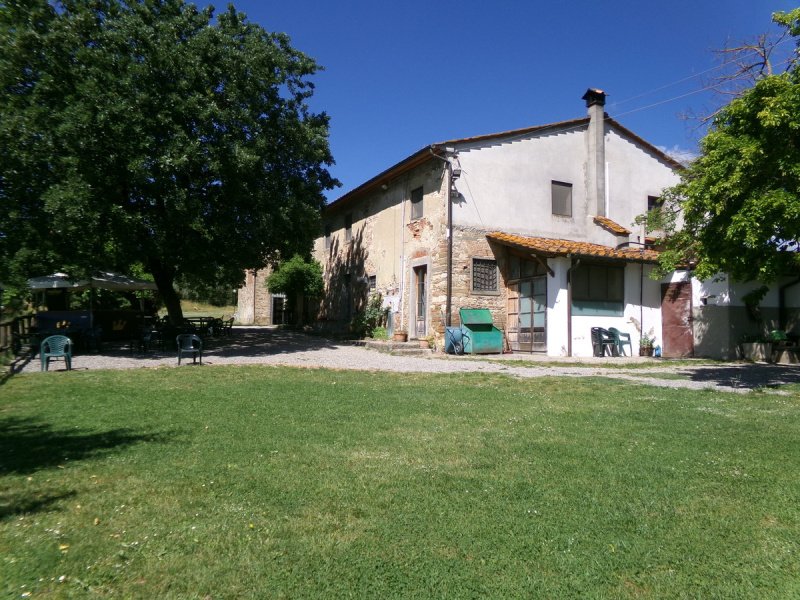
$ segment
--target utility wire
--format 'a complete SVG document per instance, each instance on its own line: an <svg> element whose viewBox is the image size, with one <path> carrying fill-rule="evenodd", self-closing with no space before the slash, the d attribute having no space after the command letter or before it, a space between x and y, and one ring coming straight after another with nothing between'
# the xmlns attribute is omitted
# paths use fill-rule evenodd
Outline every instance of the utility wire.
<svg viewBox="0 0 800 600"><path fill-rule="evenodd" d="M717 65L694 74L641 93L631 97L611 103L615 106L627 103L640 98L644 97L698 77L740 61L743 57L736 57ZM773 49L781 45L790 41L794 41L794 38L788 37L774 44ZM750 53L754 54L758 54L757 50L751 50ZM787 64L791 59L777 65ZM744 56L749 55L746 52Z"/></svg>

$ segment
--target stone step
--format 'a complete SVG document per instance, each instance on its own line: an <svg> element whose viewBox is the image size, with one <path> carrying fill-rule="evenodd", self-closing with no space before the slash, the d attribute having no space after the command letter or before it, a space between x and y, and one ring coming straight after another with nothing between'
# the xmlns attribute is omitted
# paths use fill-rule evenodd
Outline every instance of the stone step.
<svg viewBox="0 0 800 600"><path fill-rule="evenodd" d="M367 348L395 355L418 356L431 355L432 349L421 348L418 341L401 342L377 340L366 340L363 345Z"/></svg>

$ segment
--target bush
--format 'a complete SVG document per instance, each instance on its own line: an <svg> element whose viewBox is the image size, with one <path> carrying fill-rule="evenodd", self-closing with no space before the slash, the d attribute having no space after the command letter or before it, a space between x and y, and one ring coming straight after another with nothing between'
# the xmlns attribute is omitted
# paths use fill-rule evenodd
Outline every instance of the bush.
<svg viewBox="0 0 800 600"><path fill-rule="evenodd" d="M358 312L352 319L350 329L357 337L372 337L375 330L379 327L385 327L389 311L388 307L383 307L382 295L379 292L370 296L363 310Z"/></svg>

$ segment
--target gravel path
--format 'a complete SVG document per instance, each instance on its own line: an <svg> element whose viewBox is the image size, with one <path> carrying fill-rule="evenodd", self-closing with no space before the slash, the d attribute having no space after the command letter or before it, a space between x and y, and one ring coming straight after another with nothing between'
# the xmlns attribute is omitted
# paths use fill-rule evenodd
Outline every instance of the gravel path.
<svg viewBox="0 0 800 600"><path fill-rule="evenodd" d="M554 376L578 377L602 376L662 387L708 389L731 392L742 392L791 383L800 383L800 366L740 363L700 363L696 366L671 365L666 361L662 367L636 368L636 364L653 359L627 358L610 358L560 359L527 355L490 355L478 358L437 354L422 356L397 356L359 346L275 328L237 327L230 338L210 339L203 357L203 365L257 364L339 369L425 373L452 373L475 372L499 373L526 378ZM98 354L83 354L73 357L73 369L112 369L178 367L175 352L153 351L146 353L135 353L126 348L109 348ZM15 365L17 372L28 373L39 372L40 364L38 358ZM63 360L51 364L51 370L63 369Z"/></svg>

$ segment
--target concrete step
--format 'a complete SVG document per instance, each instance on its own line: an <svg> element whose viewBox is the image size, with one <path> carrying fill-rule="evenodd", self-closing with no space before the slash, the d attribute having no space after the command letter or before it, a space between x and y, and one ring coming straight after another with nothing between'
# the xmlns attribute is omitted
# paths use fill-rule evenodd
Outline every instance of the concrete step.
<svg viewBox="0 0 800 600"><path fill-rule="evenodd" d="M378 340L365 340L364 346L377 351L395 355L414 356L424 356L432 354L432 350L428 348L421 348L418 341L401 342Z"/></svg>

